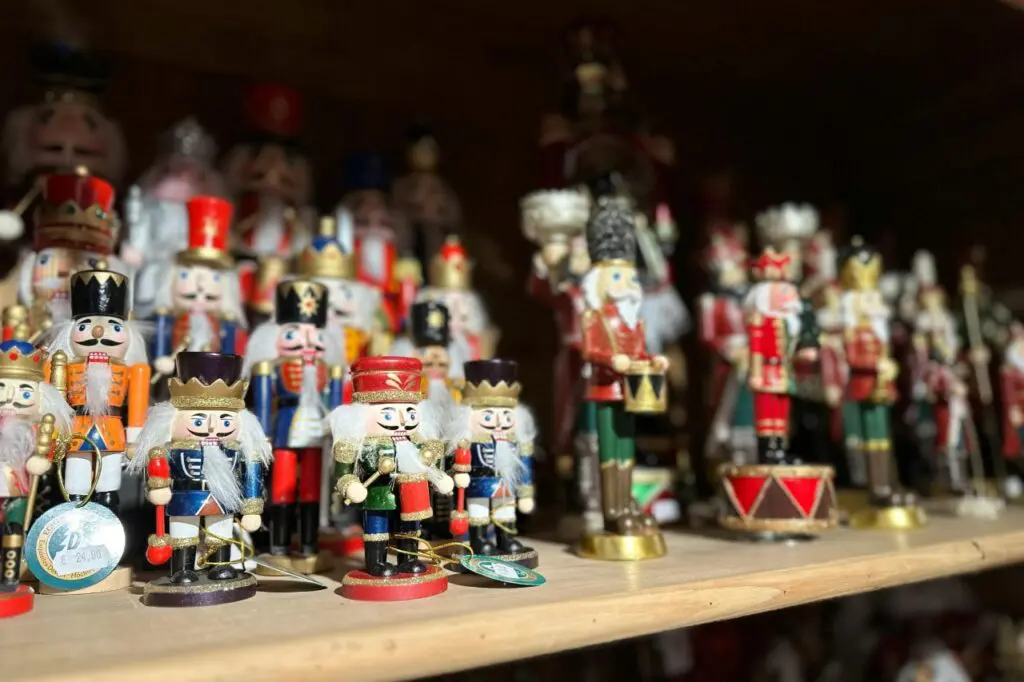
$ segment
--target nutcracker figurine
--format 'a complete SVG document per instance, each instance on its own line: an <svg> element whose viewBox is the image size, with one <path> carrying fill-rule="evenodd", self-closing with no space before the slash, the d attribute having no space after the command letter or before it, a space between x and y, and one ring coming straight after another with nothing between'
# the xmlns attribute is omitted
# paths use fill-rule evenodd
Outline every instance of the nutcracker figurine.
<svg viewBox="0 0 1024 682"><path fill-rule="evenodd" d="M352 253L338 240L337 225L333 217L323 217L320 222L318 234L299 256L297 266L297 276L311 279L325 286L328 296L327 326L340 328L344 336L345 364L350 365L367 352L373 325L373 318L380 305L380 295L377 290L362 282L356 280Z"/></svg>
<svg viewBox="0 0 1024 682"><path fill-rule="evenodd" d="M0 464L0 556L3 562L0 577L0 618L17 615L33 608L33 590L20 584L24 538L32 519L39 478L50 470L54 444L71 434L73 413L58 388L44 382L44 369L47 359L46 353L19 339L0 342ZM52 359L59 366L67 360L62 355Z"/></svg>
<svg viewBox="0 0 1024 682"><path fill-rule="evenodd" d="M704 259L705 266L711 275L711 289L700 298L700 336L702 344L713 354L709 404L715 411L706 445L705 456L708 462L730 460L736 464L748 464L756 461L756 446L753 417L753 398L746 380L749 351L743 311L743 299L748 290L747 254L742 244L733 234L719 231L712 234Z"/></svg>
<svg viewBox="0 0 1024 682"><path fill-rule="evenodd" d="M520 416L527 411L519 402L520 386L516 362L500 359L467 362L465 366L466 382L462 403L457 409L445 438L454 452L452 469L460 500L464 494L469 526L468 531L473 554L494 556L532 568L538 564L537 552L523 545L516 537L517 512L529 515L534 509L534 490L532 482L532 440L523 444L519 438ZM459 535L461 530L462 508L452 514L452 534ZM489 540L492 529L497 542Z"/></svg>
<svg viewBox="0 0 1024 682"><path fill-rule="evenodd" d="M126 164L125 140L118 125L101 111L99 100L109 78L108 68L96 56L61 45L40 47L29 56L44 94L40 102L15 109L7 116L2 134L3 176L7 184L5 202L10 211L0 211L0 238L10 240L19 238L24 232L23 216L28 215L43 190L42 179L50 173L67 173L86 166L94 173L114 184L119 183Z"/></svg>
<svg viewBox="0 0 1024 682"><path fill-rule="evenodd" d="M422 363L417 359L386 356L361 358L351 368L354 386L353 403L336 408L329 417L339 478L335 488L344 503L362 503L366 569L349 572L342 582L342 595L357 600L388 601L424 598L447 590L447 579L443 569L423 563L418 552L422 522L432 516L429 487L449 495L454 488L453 480L438 467L444 455L444 443L440 440L442 427L430 401L426 401L422 392ZM388 544L393 539L398 556L398 565L387 562Z"/></svg>
<svg viewBox="0 0 1024 682"><path fill-rule="evenodd" d="M110 267L118 268L119 264L110 256L116 243L118 231L114 188L106 181L90 174L83 168L74 172L48 175L41 179L41 197L34 214L33 250L23 256L20 265L19 302L29 308L29 325L32 335L37 338L53 326L67 321L70 316L69 277L75 270L95 267L104 258Z"/></svg>
<svg viewBox="0 0 1024 682"><path fill-rule="evenodd" d="M340 240L345 243L352 239L356 261L356 279L380 291L385 330L393 334L398 332L418 287L422 281L422 270L416 260L407 257L412 244L403 217L393 206L390 198L391 174L387 161L374 153L349 156L345 163L345 194L336 211Z"/></svg>
<svg viewBox="0 0 1024 682"><path fill-rule="evenodd" d="M497 344L499 333L489 322L488 315L480 295L472 289L471 275L472 264L458 237L450 236L433 260L430 267L427 286L420 290L416 297L417 301L434 300L443 303L449 311L452 336L456 345L460 346L466 357L472 360L484 359L492 356Z"/></svg>
<svg viewBox="0 0 1024 682"><path fill-rule="evenodd" d="M233 268L234 261L226 248L233 209L227 200L209 196L200 196L187 200L189 225L188 248L179 252L174 265L166 268L157 295L151 356L156 372L170 378L174 370L174 355L181 350L243 354L246 341L246 323L241 307L238 277Z"/></svg>
<svg viewBox="0 0 1024 682"><path fill-rule="evenodd" d="M277 282L287 274L278 267L262 269L263 282L256 277L260 258L292 258L300 252L310 240L315 214L310 205L312 182L309 161L297 142L302 123L302 101L297 92L283 85L264 83L251 86L246 95L246 112L251 136L228 153L224 167L224 175L237 207L235 228L236 248L245 258L239 265L243 298L251 312L269 316Z"/></svg>
<svg viewBox="0 0 1024 682"><path fill-rule="evenodd" d="M435 301L424 301L412 305L409 318L409 337L397 339L388 353L393 356L418 358L423 364L424 391L431 400L438 401L440 407L459 401L464 383L463 365L466 359L460 355L461 347L452 343L449 324L449 312L443 304Z"/></svg>
<svg viewBox="0 0 1024 682"><path fill-rule="evenodd" d="M1006 346L1000 371L1001 379L1001 397L1003 409L1003 455L1009 460L1019 460L1024 452L1024 378L1024 325L1016 321L1011 327L1011 340ZM1021 486L1018 478L1016 487Z"/></svg>
<svg viewBox="0 0 1024 682"><path fill-rule="evenodd" d="M786 203L780 206L771 208L759 214L755 219L761 244L789 257L789 267L793 281L799 282L804 277L803 256L807 244L819 229L819 216L814 207L804 204Z"/></svg>
<svg viewBox="0 0 1024 682"><path fill-rule="evenodd" d="M407 153L408 174L396 180L393 193L396 204L409 224L411 244L410 249L422 266L426 266L430 257L441 249L447 236L458 233L461 222L461 212L458 198L446 180L438 174L440 152L437 139L430 129L418 124L409 131Z"/></svg>
<svg viewBox="0 0 1024 682"><path fill-rule="evenodd" d="M794 359L815 360L818 353L817 338L801 333L803 307L794 279L791 257L768 246L753 262L752 275L756 281L746 298L746 326L749 345L748 386L753 395L753 413L759 463L738 466L727 464L721 468L725 507L719 523L730 529L782 537L805 536L833 527L839 518L835 507L834 474L831 466L807 463L810 457L789 447L790 399L795 389L793 367Z"/></svg>
<svg viewBox="0 0 1024 682"><path fill-rule="evenodd" d="M158 157L129 191L124 212L128 235L120 250L124 262L134 273L134 309L141 319L152 315L156 299L161 289L160 275L173 267L174 254L189 248L189 219L186 203L195 196L227 197L227 191L222 177L213 165L216 154L216 144L194 118L188 117L160 137Z"/></svg>
<svg viewBox="0 0 1024 682"><path fill-rule="evenodd" d="M585 381L581 354L580 318L585 307L579 281L590 267L585 231L591 203L588 193L575 190L540 190L527 195L521 202L523 235L538 246L527 288L530 295L553 310L560 337L560 343L553 370L555 409L555 425L548 450L555 454L557 470L569 488L568 496L582 508L586 525L597 532L603 524L597 483L599 466L595 431L591 420L585 419L593 410L584 408Z"/></svg>
<svg viewBox="0 0 1024 682"><path fill-rule="evenodd" d="M641 512L632 495L632 477L635 458L635 414L664 412L666 408L665 385L666 357L649 355L645 348L644 322L639 317L642 293L635 265L636 252L634 214L627 201L603 196L595 206L587 226L588 247L592 266L582 280L585 308L581 322L583 359L592 365L585 399L596 402L604 533L584 534L580 550L584 556L606 559L633 560L663 556L665 552L664 540L653 518Z"/></svg>
<svg viewBox="0 0 1024 682"><path fill-rule="evenodd" d="M841 304L844 326L844 348L849 374L844 396L846 414L844 418L847 448L860 448L867 464L868 482L872 506L854 515L851 521L856 527L899 528L916 528L926 523L924 513L914 503L913 495L902 492L894 465L891 437L891 407L896 398L895 381L899 370L890 352L890 311L883 301L878 286L882 268L881 256L856 237L840 258L840 281L844 289Z"/></svg>
<svg viewBox="0 0 1024 682"><path fill-rule="evenodd" d="M267 523L270 534L270 561L299 572L311 573L329 569L328 557L318 553L323 443L326 436L324 419L328 411L342 403L343 361L341 329L326 326L329 302L325 286L309 280L297 279L277 284L275 319L264 323L254 330L246 352L246 369L250 376L253 409L274 448ZM298 528L299 545L297 554L289 555L292 525Z"/></svg>
<svg viewBox="0 0 1024 682"><path fill-rule="evenodd" d="M230 557L234 519L239 514L242 528L250 533L259 529L263 507L263 474L271 459L271 448L256 417L244 407L247 382L242 377L243 357L231 354L184 351L176 355L176 372L170 383L170 401L154 406L139 437L137 454L130 462L130 471L147 476L148 499L157 510L157 533L150 537L147 558L156 565L170 560L170 575L146 584L142 601L151 606L203 606L243 600L255 594L256 579L233 566ZM169 532L165 531L165 513L169 520Z"/></svg>

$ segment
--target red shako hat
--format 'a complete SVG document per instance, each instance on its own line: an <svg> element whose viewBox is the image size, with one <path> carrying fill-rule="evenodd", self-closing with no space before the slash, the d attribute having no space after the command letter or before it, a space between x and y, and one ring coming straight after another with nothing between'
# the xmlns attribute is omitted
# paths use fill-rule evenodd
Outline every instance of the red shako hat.
<svg viewBox="0 0 1024 682"><path fill-rule="evenodd" d="M188 248L177 255L178 263L204 265L217 269L227 269L234 265L227 245L233 210L231 203L224 199L212 196L195 196L186 203L189 221L188 234Z"/></svg>
<svg viewBox="0 0 1024 682"><path fill-rule="evenodd" d="M421 392L423 367L421 361L414 358L389 356L359 358L351 367L353 386L353 401L364 403L417 403L423 400L425 395Z"/></svg>

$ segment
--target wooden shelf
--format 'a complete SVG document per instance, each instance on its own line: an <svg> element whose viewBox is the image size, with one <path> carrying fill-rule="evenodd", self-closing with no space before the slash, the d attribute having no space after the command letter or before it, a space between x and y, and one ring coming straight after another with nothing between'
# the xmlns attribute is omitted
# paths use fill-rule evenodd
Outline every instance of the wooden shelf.
<svg viewBox="0 0 1024 682"><path fill-rule="evenodd" d="M486 587L463 577L455 576L447 594L417 602L375 604L346 601L336 594L337 582L328 578L330 589L311 593L279 580L263 580L259 595L243 603L200 609L158 609L141 606L138 595L125 592L91 596L38 597L34 613L0 624L0 660L4 661L5 679L166 681L169 672L176 681L232 679L376 680L407 679L482 666L928 579L981 570L1024 560L1024 510L1011 509L1001 520L991 522L935 517L927 528L911 533L836 531L815 542L786 546L733 542L704 535L668 531L669 557L637 565L580 560L555 543L535 542L548 583L540 588Z"/></svg>

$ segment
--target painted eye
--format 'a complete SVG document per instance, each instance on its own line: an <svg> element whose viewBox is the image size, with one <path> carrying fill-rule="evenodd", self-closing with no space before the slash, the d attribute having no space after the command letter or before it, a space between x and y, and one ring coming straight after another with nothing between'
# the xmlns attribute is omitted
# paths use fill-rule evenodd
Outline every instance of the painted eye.
<svg viewBox="0 0 1024 682"><path fill-rule="evenodd" d="M49 263L50 259L50 255L48 254L44 254L39 257L39 265L46 265Z"/></svg>
<svg viewBox="0 0 1024 682"><path fill-rule="evenodd" d="M213 282L219 282L221 277L220 273L218 272L214 272L212 278Z"/></svg>
<svg viewBox="0 0 1024 682"><path fill-rule="evenodd" d="M179 279L184 281L188 279L188 272L183 270L179 274Z"/></svg>
<svg viewBox="0 0 1024 682"><path fill-rule="evenodd" d="M412 410L407 413L407 418L410 420L414 420L418 419L418 415L416 411Z"/></svg>
<svg viewBox="0 0 1024 682"><path fill-rule="evenodd" d="M613 280L617 282L621 280L621 273L617 271L613 273L612 278Z"/></svg>
<svg viewBox="0 0 1024 682"><path fill-rule="evenodd" d="M79 324L78 327L78 331L80 332L84 332L88 329L86 324Z"/></svg>
<svg viewBox="0 0 1024 682"><path fill-rule="evenodd" d="M284 340L289 341L294 341L297 335L295 330L289 330L284 333Z"/></svg>
<svg viewBox="0 0 1024 682"><path fill-rule="evenodd" d="M192 421L192 426L196 428L201 428L203 424L203 419L201 418L194 418Z"/></svg>
<svg viewBox="0 0 1024 682"><path fill-rule="evenodd" d="M122 331L122 326L118 324L114 324L112 328L115 333L121 333Z"/></svg>
<svg viewBox="0 0 1024 682"><path fill-rule="evenodd" d="M225 430L231 428L232 424L231 420L226 419L222 421L222 426Z"/></svg>
<svg viewBox="0 0 1024 682"><path fill-rule="evenodd" d="M388 413L384 415L384 420L387 421L391 421L392 419L392 415L389 413Z"/></svg>
<svg viewBox="0 0 1024 682"><path fill-rule="evenodd" d="M23 400L27 400L31 399L32 395L32 393L31 392L26 390L22 392L22 398Z"/></svg>

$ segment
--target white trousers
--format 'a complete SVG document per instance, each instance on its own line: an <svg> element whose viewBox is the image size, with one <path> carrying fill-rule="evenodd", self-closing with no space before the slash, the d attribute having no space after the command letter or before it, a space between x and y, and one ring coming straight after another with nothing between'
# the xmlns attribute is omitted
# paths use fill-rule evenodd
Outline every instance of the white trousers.
<svg viewBox="0 0 1024 682"><path fill-rule="evenodd" d="M94 476L94 454L89 452L77 452L68 454L65 460L64 479L65 487L69 495L87 495L91 487ZM100 455L97 462L100 468L96 492L117 492L121 489L123 452L107 452Z"/></svg>

